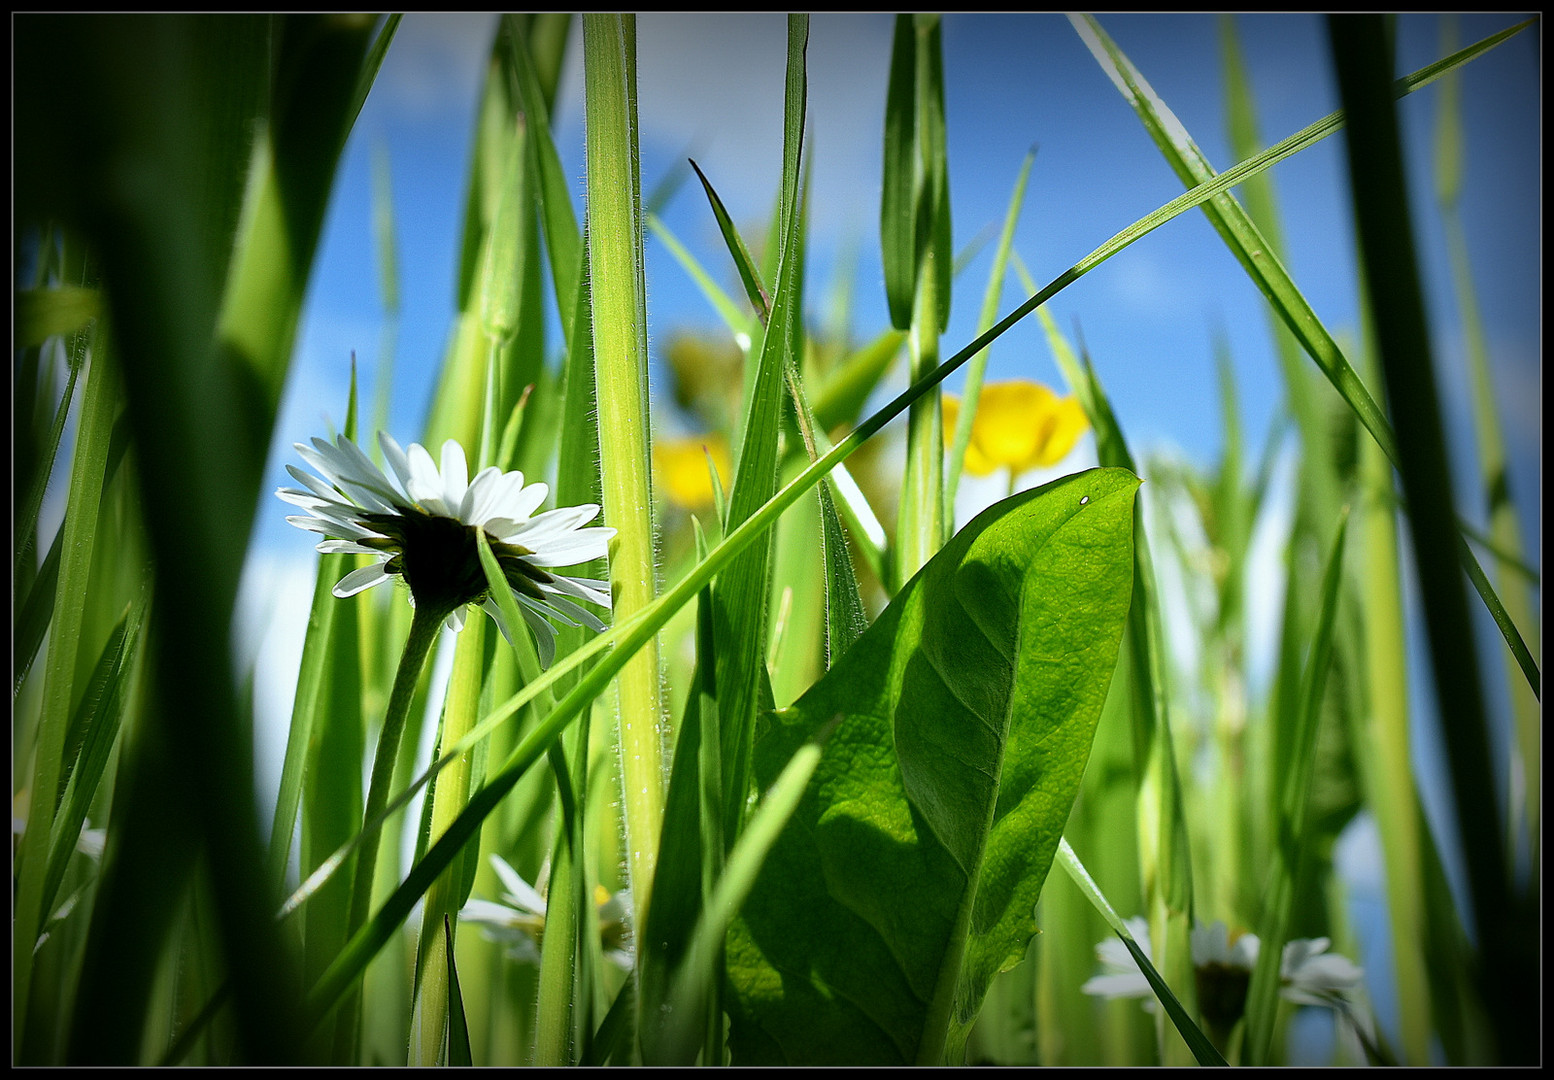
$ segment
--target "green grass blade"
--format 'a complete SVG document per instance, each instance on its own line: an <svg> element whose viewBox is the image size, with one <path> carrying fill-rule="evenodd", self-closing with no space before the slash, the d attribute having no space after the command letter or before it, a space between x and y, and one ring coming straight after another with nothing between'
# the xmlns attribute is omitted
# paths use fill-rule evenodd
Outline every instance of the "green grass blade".
<svg viewBox="0 0 1554 1080"><path fill-rule="evenodd" d="M752 338L752 319L716 282L701 264L657 216L648 216L648 226L692 278L733 334L736 341L747 342Z"/></svg>
<svg viewBox="0 0 1554 1080"><path fill-rule="evenodd" d="M1224 1066L1228 1064L1206 1035L1197 1026L1148 957L1139 947L1121 917L1117 914L1078 858L1065 837L1060 842L1057 853L1057 860L1073 882L1123 941L1172 1021L1194 1054L1199 1064Z"/></svg>
<svg viewBox="0 0 1554 1080"><path fill-rule="evenodd" d="M778 441L784 396L783 373L793 364L794 320L801 318L802 299L799 293L799 186L806 106L807 18L789 18L782 184L778 215L781 235L771 317L761 342L728 507L726 531L737 529L771 498L777 487ZM745 808L759 683L764 670L768 626L767 607L773 539L769 537L735 559L715 590L716 601L727 627L718 657L720 741L725 757L724 846L736 842Z"/></svg>
<svg viewBox="0 0 1554 1080"><path fill-rule="evenodd" d="M1247 998L1246 1060L1252 1065L1268 1064L1277 1006L1282 953L1287 940L1292 903L1305 835L1305 811L1309 799L1322 697L1327 678L1342 577L1342 560L1348 524L1347 512L1342 516L1324 574L1317 627L1302 681L1299 718L1293 735L1287 770L1281 778L1272 876L1264 895L1264 910L1259 926L1259 954Z"/></svg>
<svg viewBox="0 0 1554 1080"><path fill-rule="evenodd" d="M17 847L13 923L13 1009L17 1030L24 1030L31 985L33 948L47 913L45 897L50 839L54 826L75 685L76 646L81 633L114 414L118 400L118 372L107 354L108 343L98 334L81 406L62 530L62 556L44 672L43 704L33 741L33 766L26 828Z"/></svg>
<svg viewBox="0 0 1554 1080"><path fill-rule="evenodd" d="M1205 203L1205 213L1258 287L1390 459L1399 463L1396 436L1386 417L1244 210L1228 193ZM1217 175L1181 124L1091 16L1073 16L1074 26L1108 75L1139 114L1152 137L1185 184L1200 189ZM1540 676L1530 653L1469 549L1459 540L1459 557L1536 693ZM1410 79L1403 84L1410 90L1426 83L1425 79ZM1455 65L1431 65L1439 78ZM1398 87L1389 83L1389 100Z"/></svg>
<svg viewBox="0 0 1554 1080"><path fill-rule="evenodd" d="M1488 743L1489 738L1466 596L1457 569L1465 545L1455 527L1452 486L1421 291L1417 274L1395 109L1389 93L1390 58L1379 18L1332 17L1329 26L1341 96L1351 123L1348 152L1357 223L1388 397L1398 426L1403 493L1410 506L1411 529L1440 712L1446 718L1444 737L1483 966L1484 994L1503 1063L1523 1063L1537 1058L1536 964L1524 945L1537 930L1536 909L1512 889Z"/></svg>
<svg viewBox="0 0 1554 1080"><path fill-rule="evenodd" d="M446 958L446 976L449 989L449 1003L446 1037L446 1064L450 1066L469 1066L473 1064L468 1025L465 1013L455 958L453 932L450 918L445 915L443 922L443 948Z"/></svg>
<svg viewBox="0 0 1554 1080"><path fill-rule="evenodd" d="M722 202L698 165L692 160L690 164L701 182L722 235L732 257L751 304L763 324L768 323L770 314L770 300L755 263Z"/></svg>
<svg viewBox="0 0 1554 1080"><path fill-rule="evenodd" d="M960 410L947 462L948 474L944 486L944 512L946 520L953 523L955 498L963 466L964 456L971 437L971 431L989 352L985 351L976 356L968 366ZM1002 295L1005 275L1019 214L1023 206L1024 194L1036 151L1034 146L1027 154L1017 178L1007 211L986 290L978 328L980 332L986 331L994 322Z"/></svg>
<svg viewBox="0 0 1554 1080"><path fill-rule="evenodd" d="M638 195L635 32L633 16L587 14L583 20L587 91L588 249L605 523L617 528L609 563L614 618L627 619L651 603L655 593L654 524L652 513L645 304L642 286L642 225ZM623 807L636 925L642 925L648 908L664 798L661 729L660 666L657 645L650 645L621 672L619 730L625 796Z"/></svg>
<svg viewBox="0 0 1554 1080"><path fill-rule="evenodd" d="M911 14L896 15L885 115L884 157L880 236L887 302L892 326L904 332L911 325L918 265L916 196L918 165L915 130L917 121L915 41Z"/></svg>

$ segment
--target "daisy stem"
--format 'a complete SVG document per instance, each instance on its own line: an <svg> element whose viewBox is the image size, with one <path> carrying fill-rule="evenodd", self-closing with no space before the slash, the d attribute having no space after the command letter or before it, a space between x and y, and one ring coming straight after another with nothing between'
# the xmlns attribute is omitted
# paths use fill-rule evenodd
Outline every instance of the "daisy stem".
<svg viewBox="0 0 1554 1080"><path fill-rule="evenodd" d="M394 682L375 754L364 811L364 822L371 824L381 815L388 801L396 759L415 689L439 630L449 611L426 605L416 606ZM381 842L393 832L385 829L378 836L363 843L359 850L348 922L349 933L353 933L366 923L370 911L377 858ZM358 1003L349 1002L345 1007L353 1013Z"/></svg>

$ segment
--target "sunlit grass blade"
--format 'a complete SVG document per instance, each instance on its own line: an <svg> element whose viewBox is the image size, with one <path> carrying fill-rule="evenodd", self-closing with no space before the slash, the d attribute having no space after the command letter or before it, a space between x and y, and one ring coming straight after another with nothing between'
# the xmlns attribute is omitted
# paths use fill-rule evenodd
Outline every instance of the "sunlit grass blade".
<svg viewBox="0 0 1554 1080"><path fill-rule="evenodd" d="M763 324L769 322L770 310L770 298L751 257L721 200L698 165L692 160L690 164L701 182L725 243L728 247L751 304Z"/></svg>
<svg viewBox="0 0 1554 1080"><path fill-rule="evenodd" d="M450 1066L469 1066L473 1064L468 1025L466 1020L453 946L453 932L450 918L445 915L443 923L443 950L446 957L446 977L449 988L449 1006L447 1019L445 1063Z"/></svg>
<svg viewBox="0 0 1554 1080"><path fill-rule="evenodd" d="M1059 844L1057 860L1069 877L1123 941L1172 1021L1185 1040L1200 1065L1227 1065L1226 1061L1196 1024L1148 957L1140 948L1124 922L1112 907L1073 851L1067 840L1063 839Z"/></svg>
<svg viewBox="0 0 1554 1080"><path fill-rule="evenodd" d="M888 162L908 170L912 186L912 223L911 312L908 341L911 379L919 379L939 365L939 337L948 320L954 257L951 235L940 18L935 14L900 15L893 50L906 50L911 55L913 127L908 160ZM901 485L892 586L899 587L937 552L945 540L942 413L939 393L935 390L914 402L909 412L906 463ZM892 157L893 126L887 105L886 158ZM892 102L896 85L894 71L908 62L892 57ZM910 18L910 34L901 30Z"/></svg>
<svg viewBox="0 0 1554 1080"><path fill-rule="evenodd" d="M782 181L778 215L781 231L772 310L758 353L755 379L749 395L725 531L735 530L770 500L777 488L778 442L784 395L783 373L794 361L791 355L803 306L799 290L799 185L806 107L807 16L789 18ZM766 653L768 596L773 540L770 536L735 559L714 590L720 618L727 627L718 659L720 742L724 755L724 847L736 842L745 810L758 691Z"/></svg>
<svg viewBox="0 0 1554 1080"><path fill-rule="evenodd" d="M1411 529L1439 710L1450 720L1442 725L1483 970L1484 994L1503 1062L1520 1064L1537 1058L1536 964L1525 945L1537 932L1536 908L1512 886L1489 749L1489 737L1466 595L1457 571L1465 545L1455 526L1453 491L1409 218L1396 111L1390 95L1390 55L1380 17L1331 17L1329 27L1341 97L1351 124L1348 145L1350 184L1388 398L1398 429L1403 493L1409 504Z"/></svg>
<svg viewBox="0 0 1554 1080"><path fill-rule="evenodd" d="M1395 434L1386 417L1247 214L1231 196L1217 194L1205 204L1205 213L1259 288L1363 424L1395 464L1400 462ZM1139 114L1152 137L1183 180L1192 189L1201 189L1217 175L1181 124L1091 16L1072 17L1080 35L1109 76ZM1537 694L1539 679L1537 666L1472 553L1458 537L1459 558ZM1431 79L1440 77L1475 50L1465 50L1425 70ZM1419 77L1403 81L1402 89L1412 90L1429 80ZM1388 99L1399 91L1398 84L1389 82ZM1488 38L1477 49L1490 47Z"/></svg>
<svg viewBox="0 0 1554 1080"><path fill-rule="evenodd" d="M612 606L616 620L630 617L652 602L656 589L650 459L651 427L648 405L646 330L636 104L636 36L634 16L587 14L583 20L587 96L588 252L605 523L618 529L609 554ZM648 908L663 802L661 670L656 643L623 668L619 688L619 734L624 794L623 813L636 924L641 926Z"/></svg>
<svg viewBox="0 0 1554 1080"><path fill-rule="evenodd" d="M711 895L698 916L684 958L676 971L669 999L676 1004L666 1023L667 1056L684 1060L694 1056L697 1041L704 1035L696 1026L703 1003L723 978L719 962L727 930L754 887L760 867L799 803L820 760L825 732L796 752L773 784L766 790L733 849Z"/></svg>
<svg viewBox="0 0 1554 1080"><path fill-rule="evenodd" d="M1259 925L1259 954L1246 1001L1247 1029L1244 1051L1248 1064L1268 1064L1278 1001L1281 956L1287 940L1291 906L1305 842L1305 812L1308 801L1322 696L1327 678L1342 577L1342 561L1348 522L1347 511L1341 519L1324 574L1318 621L1302 681L1300 713L1286 772L1277 796L1279 819L1276 823L1272 875L1264 894L1264 909Z"/></svg>
<svg viewBox="0 0 1554 1080"><path fill-rule="evenodd" d="M944 483L945 520L954 523L954 502L964 462L989 353L983 350L968 365L961 405L947 461L948 472ZM1036 153L1034 146L1027 154L1017 178L1010 200L984 297L978 328L979 332L985 332L995 321L1002 295L1006 269L1012 248L1014 232L1023 203L1026 186Z"/></svg>

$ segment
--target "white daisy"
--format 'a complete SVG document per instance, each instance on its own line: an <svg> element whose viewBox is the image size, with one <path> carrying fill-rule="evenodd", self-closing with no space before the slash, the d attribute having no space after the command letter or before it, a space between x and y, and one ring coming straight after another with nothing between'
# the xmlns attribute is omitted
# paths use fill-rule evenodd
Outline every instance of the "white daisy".
<svg viewBox="0 0 1554 1080"><path fill-rule="evenodd" d="M538 963L547 907L546 899L500 856L492 853L488 858L504 889L499 902L470 897L458 915L461 921L481 925L484 937L507 945L508 957L523 963ZM628 940L627 921L630 911L629 892L625 890L612 894L599 885L595 895L603 956L624 970L631 970L634 958Z"/></svg>
<svg viewBox="0 0 1554 1080"><path fill-rule="evenodd" d="M1257 935L1245 932L1231 942L1226 925L1218 921L1209 927L1198 926L1191 933L1191 947L1201 1008L1238 1017L1244 1005L1245 994L1260 951ZM1298 1004L1340 1008L1344 998L1360 986L1364 971L1342 955L1328 953L1329 939L1295 939L1286 944L1281 957L1280 995ZM1152 989L1120 939L1112 937L1098 944L1096 952L1103 972L1087 981L1082 988L1083 993L1110 998L1147 998L1152 1005ZM1136 917L1125 922L1142 952L1153 961L1147 924L1143 918Z"/></svg>
<svg viewBox="0 0 1554 1080"><path fill-rule="evenodd" d="M572 566L605 556L615 528L583 527L600 513L597 504L558 508L535 515L549 493L545 483L525 484L523 474L488 467L469 480L464 449L454 439L443 443L440 469L424 446L412 443L407 454L386 432L378 438L390 471L381 470L352 440L340 435L333 445L318 437L295 448L318 476L288 465L287 469L303 488L281 488L276 495L308 512L287 518L289 524L324 535L319 552L369 554L378 561L348 573L332 589L342 599L398 576L409 586L414 603L447 612L447 625L462 629L465 604L477 603L492 616L509 642L513 636L492 596L476 551L476 529L483 530L534 638L543 667L554 658L555 623L601 631L605 624L578 600L609 610L609 582L554 573L551 568Z"/></svg>

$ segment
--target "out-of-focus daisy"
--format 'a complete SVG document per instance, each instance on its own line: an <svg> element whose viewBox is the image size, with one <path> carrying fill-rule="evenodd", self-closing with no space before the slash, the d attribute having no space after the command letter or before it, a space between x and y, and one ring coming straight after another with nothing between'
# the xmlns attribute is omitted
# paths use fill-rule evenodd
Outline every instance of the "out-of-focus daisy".
<svg viewBox="0 0 1554 1080"><path fill-rule="evenodd" d="M497 854L488 856L504 890L498 902L471 897L460 911L460 921L481 925L483 936L506 945L509 957L524 963L538 963L542 943L546 909L546 899ZM627 920L630 909L629 892L623 891L612 894L599 885L595 894L603 956L625 970L630 970L634 960L628 943Z"/></svg>
<svg viewBox="0 0 1554 1080"><path fill-rule="evenodd" d="M1208 927L1195 927L1190 938L1200 1014L1220 1035L1227 1034L1244 1012L1247 992L1259 952L1259 938L1247 932L1232 939L1226 925L1219 921ZM1349 999L1362 983L1363 970L1342 955L1328 953L1328 938L1290 940L1281 956L1280 995L1297 1004L1334 1008L1352 1019L1356 1018ZM1110 998L1145 998L1146 1008L1155 1008L1153 990L1121 940L1112 936L1095 949L1103 972L1087 981L1082 987L1083 993ZM1153 962L1146 920L1138 916L1125 922L1142 952Z"/></svg>
<svg viewBox="0 0 1554 1080"><path fill-rule="evenodd" d="M488 467L469 480L464 450L454 439L443 443L440 468L423 446L413 443L407 452L384 432L378 438L390 470L381 470L352 440L340 435L333 444L318 438L295 448L318 476L289 465L287 470L303 487L279 489L278 497L308 512L287 518L289 524L324 535L318 551L369 554L377 561L346 574L332 589L342 599L399 576L409 587L414 604L445 614L450 628L463 628L465 604L477 603L493 617L509 642L513 638L480 564L476 544L477 530L483 530L521 613L533 634L542 666L554 659L555 623L603 630L604 623L578 601L609 609L610 599L606 581L558 574L551 568L577 565L606 555L613 527L584 527L600 513L596 504L559 508L535 515L549 493L545 483L525 484L523 474Z"/></svg>
<svg viewBox="0 0 1554 1080"><path fill-rule="evenodd" d="M972 475L987 476L1007 467L1012 479L1031 469L1054 465L1069 454L1088 425L1081 405L1074 396L1060 397L1047 387L1026 379L984 383L979 395L963 466ZM943 425L947 444L953 441L961 401L948 393L943 398Z"/></svg>

